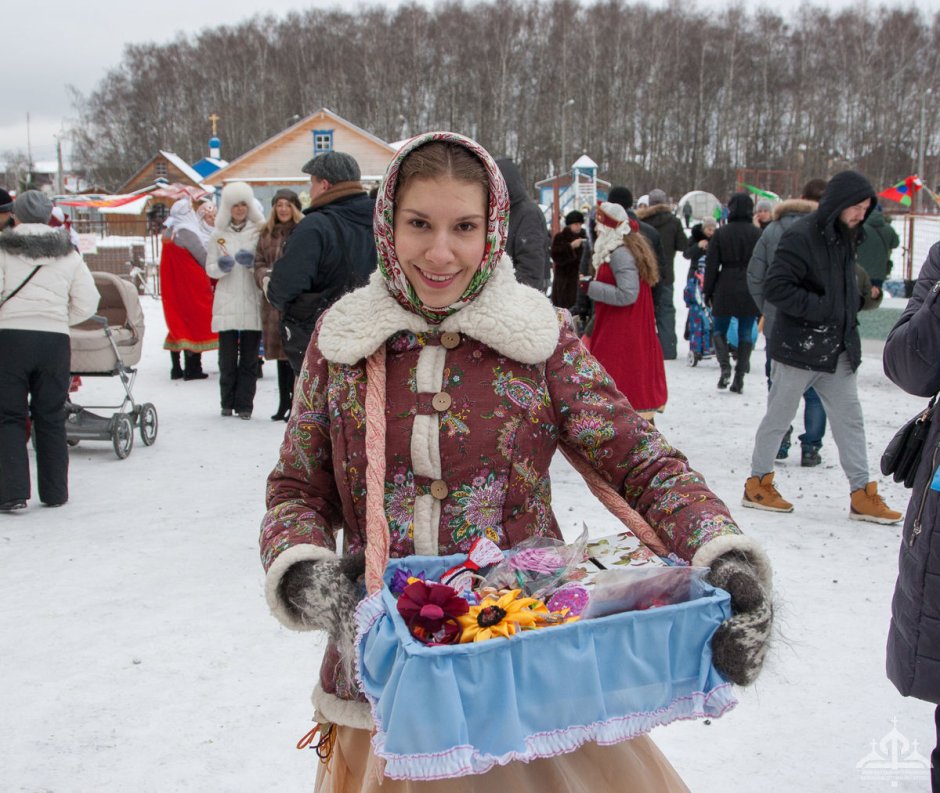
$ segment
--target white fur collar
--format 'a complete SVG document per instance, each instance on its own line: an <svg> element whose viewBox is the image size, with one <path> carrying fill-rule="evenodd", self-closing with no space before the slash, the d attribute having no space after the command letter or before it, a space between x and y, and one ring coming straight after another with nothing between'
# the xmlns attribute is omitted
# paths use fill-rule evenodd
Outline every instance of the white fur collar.
<svg viewBox="0 0 940 793"><path fill-rule="evenodd" d="M541 363L549 358L557 346L560 326L556 310L545 295L516 281L511 259L505 254L477 298L444 320L437 328L442 332L459 332L485 344L511 359L528 364ZM381 273L376 271L367 285L341 298L323 316L318 339L320 349L329 361L351 365L370 355L395 333L404 330L416 333L432 331L436 328L426 320L402 307L389 292Z"/></svg>

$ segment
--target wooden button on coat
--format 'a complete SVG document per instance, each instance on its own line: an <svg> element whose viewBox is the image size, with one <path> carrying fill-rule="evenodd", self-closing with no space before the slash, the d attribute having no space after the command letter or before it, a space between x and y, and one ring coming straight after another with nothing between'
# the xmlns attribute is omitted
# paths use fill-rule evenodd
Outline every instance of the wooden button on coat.
<svg viewBox="0 0 940 793"><path fill-rule="evenodd" d="M460 334L456 332L446 332L441 335L441 345L447 349L454 349L460 345Z"/></svg>
<svg viewBox="0 0 940 793"><path fill-rule="evenodd" d="M431 401L434 409L439 412L443 412L447 410L451 407L452 401L451 395L445 392L440 392L435 394Z"/></svg>
<svg viewBox="0 0 940 793"><path fill-rule="evenodd" d="M442 500L448 496L448 485L442 480L438 479L433 481L430 486L430 492L433 497L438 500Z"/></svg>

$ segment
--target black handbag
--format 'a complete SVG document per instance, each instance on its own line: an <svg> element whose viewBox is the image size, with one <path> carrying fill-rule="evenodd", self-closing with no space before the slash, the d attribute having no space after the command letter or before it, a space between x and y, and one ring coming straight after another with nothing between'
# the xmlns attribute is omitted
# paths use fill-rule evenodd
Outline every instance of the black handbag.
<svg viewBox="0 0 940 793"><path fill-rule="evenodd" d="M932 420L938 397L934 396L926 408L903 425L889 442L881 458L880 468L884 476L892 475L895 482L903 483L905 487L912 489Z"/></svg>

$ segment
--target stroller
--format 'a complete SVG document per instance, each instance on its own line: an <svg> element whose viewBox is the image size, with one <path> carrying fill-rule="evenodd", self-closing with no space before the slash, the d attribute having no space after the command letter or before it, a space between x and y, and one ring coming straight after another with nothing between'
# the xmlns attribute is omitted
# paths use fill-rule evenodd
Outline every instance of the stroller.
<svg viewBox="0 0 940 793"><path fill-rule="evenodd" d="M686 285L683 291L683 297L685 304L689 309L684 336L689 343L688 365L694 367L702 360L714 356L714 349L712 337L713 329L713 321L711 309L705 304L703 293L704 271L694 263L690 269Z"/></svg>
<svg viewBox="0 0 940 793"><path fill-rule="evenodd" d="M137 288L126 280L107 272L92 272L93 277L101 298L97 315L70 329L71 345L71 375L76 376L119 376L126 395L119 405L91 405L97 409L116 410L110 416L97 414L69 399L66 403L66 431L69 445L74 446L83 440L110 440L118 458L125 459L133 448L134 428L138 428L143 445L150 446L155 442L158 428L157 410L152 403L135 403L132 391L137 372L133 367L141 358L144 329L144 319Z"/></svg>

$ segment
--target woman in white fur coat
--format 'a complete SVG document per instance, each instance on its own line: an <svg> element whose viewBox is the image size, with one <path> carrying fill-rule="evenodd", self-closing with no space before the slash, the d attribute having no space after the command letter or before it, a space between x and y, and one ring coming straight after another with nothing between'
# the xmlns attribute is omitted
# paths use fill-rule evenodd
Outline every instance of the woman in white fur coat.
<svg viewBox="0 0 940 793"><path fill-rule="evenodd" d="M212 314L212 330L219 334L219 355L221 410L223 416L237 415L246 420L251 418L258 374L258 358L261 339L261 293L254 280L255 251L264 217L258 208L250 186L242 182L233 182L223 188L215 228L210 237L207 249L206 272L212 278L218 279L215 289Z"/></svg>

